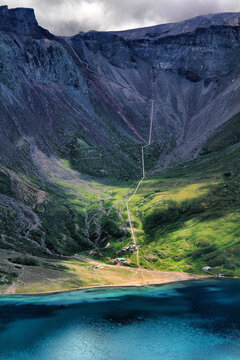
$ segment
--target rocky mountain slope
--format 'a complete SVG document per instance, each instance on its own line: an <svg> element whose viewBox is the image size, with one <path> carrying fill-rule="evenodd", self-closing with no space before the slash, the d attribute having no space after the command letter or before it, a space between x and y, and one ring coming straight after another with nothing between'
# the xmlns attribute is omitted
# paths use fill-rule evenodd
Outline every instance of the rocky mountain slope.
<svg viewBox="0 0 240 360"><path fill-rule="evenodd" d="M90 32L78 34L72 37L57 37L38 25L32 9L10 9L4 5L0 9L0 206L0 244L5 250L52 256L71 255L80 251L106 246L111 240L128 239L127 223L123 202L120 210L113 204L126 198L132 183L141 176L141 147L148 141L150 121L151 100L154 100L152 143L145 155L147 175L152 175L195 158L204 150L223 124L240 111L239 97L240 93L240 13L231 13L202 16L184 22L122 32Z"/></svg>

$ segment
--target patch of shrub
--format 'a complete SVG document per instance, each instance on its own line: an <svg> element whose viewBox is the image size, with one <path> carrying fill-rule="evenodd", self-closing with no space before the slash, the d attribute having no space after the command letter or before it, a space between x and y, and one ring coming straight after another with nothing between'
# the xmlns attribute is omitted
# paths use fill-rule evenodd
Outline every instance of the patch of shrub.
<svg viewBox="0 0 240 360"><path fill-rule="evenodd" d="M0 269L0 284L8 284L8 285L12 283L12 281L16 279L18 277L18 273L15 271L6 271L5 269L1 268Z"/></svg>
<svg viewBox="0 0 240 360"><path fill-rule="evenodd" d="M60 264L53 264L45 262L41 263L41 265L42 267L51 269L61 271L68 270L68 267L64 265Z"/></svg>
<svg viewBox="0 0 240 360"><path fill-rule="evenodd" d="M200 247L204 247L211 246L211 244L209 240L205 238L197 238L199 239L195 240L194 245L199 248Z"/></svg>
<svg viewBox="0 0 240 360"><path fill-rule="evenodd" d="M207 261L207 262L209 266L214 267L221 266L225 266L227 264L228 260L225 256L226 255L220 254L216 254L214 253L204 259Z"/></svg>
<svg viewBox="0 0 240 360"><path fill-rule="evenodd" d="M216 246L214 244L201 248L199 248L195 250L191 253L188 255L194 260L196 260L203 256L207 255L207 254L211 253L216 250Z"/></svg>
<svg viewBox="0 0 240 360"><path fill-rule="evenodd" d="M9 258L8 260L13 263L16 264L18 264L28 266L38 266L40 265L39 261L36 260L32 258L28 257L17 257L15 258Z"/></svg>
<svg viewBox="0 0 240 360"><path fill-rule="evenodd" d="M11 180L9 175L0 170L0 193L9 196L13 196L13 193L11 185Z"/></svg>
<svg viewBox="0 0 240 360"><path fill-rule="evenodd" d="M124 230L119 228L119 227L115 222L111 220L107 220L104 224L103 228L104 232L108 233L111 236L117 239L123 237L125 234Z"/></svg>

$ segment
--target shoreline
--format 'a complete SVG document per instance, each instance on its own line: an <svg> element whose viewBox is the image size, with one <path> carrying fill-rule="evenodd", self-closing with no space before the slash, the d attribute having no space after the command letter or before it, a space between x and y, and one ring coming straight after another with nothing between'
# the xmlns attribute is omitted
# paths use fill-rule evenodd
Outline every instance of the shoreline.
<svg viewBox="0 0 240 360"><path fill-rule="evenodd" d="M33 296L44 296L53 295L57 294L74 292L95 289L122 288L134 288L152 286L156 285L157 286L165 285L173 283L177 283L191 281L200 281L208 279L216 279L216 277L211 275L208 276L204 275L194 275L190 276L189 274L189 278L185 278L177 280L172 280L160 282L148 282L140 284L129 284L123 285L125 284L115 285L101 285L81 287L79 288L68 289L49 291L29 293L10 293L0 294L0 299L7 296L11 297L24 296L22 297Z"/></svg>

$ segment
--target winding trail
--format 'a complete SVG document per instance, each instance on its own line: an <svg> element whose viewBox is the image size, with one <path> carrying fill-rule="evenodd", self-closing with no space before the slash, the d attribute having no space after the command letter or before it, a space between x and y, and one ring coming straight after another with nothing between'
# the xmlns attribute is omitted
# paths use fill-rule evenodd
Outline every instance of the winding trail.
<svg viewBox="0 0 240 360"><path fill-rule="evenodd" d="M138 183L133 194L131 196L126 202L126 204L128 216L129 225L130 225L131 234L133 241L136 246L137 250L137 264L138 268L141 268L139 260L139 248L136 239L135 232L134 234L133 222L129 205L130 202L136 194L141 184L145 178L146 177L145 172L144 153L144 149L149 146L151 145L152 139L152 130L153 122L154 104L155 100L151 100L151 101L150 122L148 142L141 148L142 156L142 177Z"/></svg>

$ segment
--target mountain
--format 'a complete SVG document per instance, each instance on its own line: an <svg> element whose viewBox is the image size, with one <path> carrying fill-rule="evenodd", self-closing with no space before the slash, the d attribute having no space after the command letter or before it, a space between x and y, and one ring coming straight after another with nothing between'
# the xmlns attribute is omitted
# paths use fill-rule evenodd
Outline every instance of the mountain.
<svg viewBox="0 0 240 360"><path fill-rule="evenodd" d="M240 13L230 13L202 16L179 23L118 32L88 32L69 37L56 36L39 26L32 9L11 9L1 5L0 10L0 226L0 243L3 253L1 274L5 281L11 282L17 269L12 269L16 256L60 258L86 252L104 260L114 257L124 244L131 241L125 203L142 175L142 146L148 143L151 128L151 146L145 147L145 172L149 179L143 182L138 196L132 200L134 222L139 231L137 235L141 248L142 265L162 269L177 268L198 273L204 265L214 264L204 256L224 257L216 267L232 275L239 274L239 264L233 254L238 252L239 227L226 222L233 221L238 224L239 168L237 163L239 146L240 76ZM216 229L209 224L210 236L207 232L207 221L213 221L223 235L215 238ZM190 235L185 228L190 224L197 231ZM137 263L134 255L129 255L133 265ZM201 218L202 229L196 225ZM233 256L231 264L224 261ZM178 245L176 238L182 238Z"/></svg>
<svg viewBox="0 0 240 360"><path fill-rule="evenodd" d="M199 28L208 28L212 26L227 26L238 27L240 23L240 13L235 13L229 12L231 13L210 14L196 17L191 19L176 23L171 23L154 26L135 29L123 31L112 32L112 33L122 37L127 40L132 39L141 39L147 37L157 36L160 38L171 36L174 36L182 34L190 33L195 31Z"/></svg>

